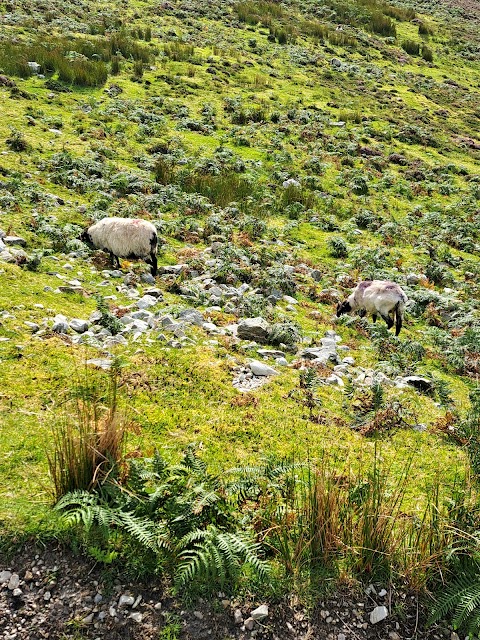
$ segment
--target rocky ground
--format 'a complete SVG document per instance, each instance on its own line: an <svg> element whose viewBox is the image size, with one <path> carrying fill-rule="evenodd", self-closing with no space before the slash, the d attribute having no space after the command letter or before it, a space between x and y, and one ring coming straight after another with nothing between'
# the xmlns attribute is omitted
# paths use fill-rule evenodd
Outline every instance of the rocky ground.
<svg viewBox="0 0 480 640"><path fill-rule="evenodd" d="M139 639L146 640L162 638L244 640L256 637L273 640L277 639L380 640L399 640L414 638L437 640L443 638L458 639L457 635L445 628L436 627L426 631L422 630L423 613L415 598L379 587L339 593L318 604L310 615L301 605L284 601L272 603L244 602L230 599L222 593L209 603L199 602L187 609L172 596L167 585L155 581L130 583L123 580L121 575L103 574L99 566L60 547L43 549L29 547L6 564L0 563L0 637L4 640L29 640L71 638Z"/></svg>

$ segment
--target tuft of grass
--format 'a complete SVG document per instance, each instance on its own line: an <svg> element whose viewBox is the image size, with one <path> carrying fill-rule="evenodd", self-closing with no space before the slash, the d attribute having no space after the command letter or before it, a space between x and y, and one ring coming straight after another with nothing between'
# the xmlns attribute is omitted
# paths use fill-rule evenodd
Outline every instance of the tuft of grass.
<svg viewBox="0 0 480 640"><path fill-rule="evenodd" d="M118 473L124 459L126 434L132 428L124 412L119 409L117 393L118 389L119 363L114 361L106 389L104 379L93 373L86 366L83 379L73 389L71 394L55 419L53 429L53 450L47 452L49 469L53 484L55 501L70 492L81 490L90 491L104 482L112 472Z"/></svg>

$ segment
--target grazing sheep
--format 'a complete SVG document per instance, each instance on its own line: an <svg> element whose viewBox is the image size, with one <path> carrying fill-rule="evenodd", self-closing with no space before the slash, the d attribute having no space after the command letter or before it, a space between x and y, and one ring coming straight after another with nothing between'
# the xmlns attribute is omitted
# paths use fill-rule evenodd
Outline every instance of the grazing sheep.
<svg viewBox="0 0 480 640"><path fill-rule="evenodd" d="M157 276L157 247L158 239L156 229L152 223L141 219L134 219L111 217L101 220L84 231L81 237L82 241L94 248L110 252L113 267L120 267L119 257L131 259L144 259L152 268L152 275Z"/></svg>
<svg viewBox="0 0 480 640"><path fill-rule="evenodd" d="M338 304L336 313L337 317L349 312L359 310L362 317L367 313L372 314L373 323L376 322L377 314L381 316L386 323L389 330L392 327L395 319L396 328L395 335L398 336L402 327L405 307L407 300L407 296L397 283L389 281L372 280L374 281L363 281L359 283L351 295L343 302Z"/></svg>

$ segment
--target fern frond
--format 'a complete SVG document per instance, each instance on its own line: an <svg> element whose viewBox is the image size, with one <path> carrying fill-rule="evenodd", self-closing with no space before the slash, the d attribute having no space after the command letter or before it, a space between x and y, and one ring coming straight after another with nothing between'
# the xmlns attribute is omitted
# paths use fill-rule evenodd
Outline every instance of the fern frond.
<svg viewBox="0 0 480 640"><path fill-rule="evenodd" d="M472 633L477 633L480 629L480 613L474 613L480 604L480 585L479 568L477 563L473 561L473 566L471 566L457 577L455 581L445 589L444 593L440 595L433 609L429 621L429 625L445 618L453 612L453 623L456 628L462 628L470 630L474 629ZM476 629L473 628L477 625Z"/></svg>
<svg viewBox="0 0 480 640"><path fill-rule="evenodd" d="M116 523L127 531L130 535L144 546L154 551L157 551L157 532L155 527L151 521L145 518L140 518L131 512L116 512Z"/></svg>

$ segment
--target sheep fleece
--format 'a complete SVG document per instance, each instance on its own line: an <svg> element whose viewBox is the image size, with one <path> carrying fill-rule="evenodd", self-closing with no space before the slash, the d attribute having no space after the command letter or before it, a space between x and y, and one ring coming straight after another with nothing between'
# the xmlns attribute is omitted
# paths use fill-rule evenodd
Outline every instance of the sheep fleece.
<svg viewBox="0 0 480 640"><path fill-rule="evenodd" d="M94 245L99 249L110 251L116 256L121 257L127 257L132 256L140 258L148 257L152 250L152 241L154 237L156 242L157 233L153 224L145 220L117 218L104 218L89 228L88 232Z"/></svg>

